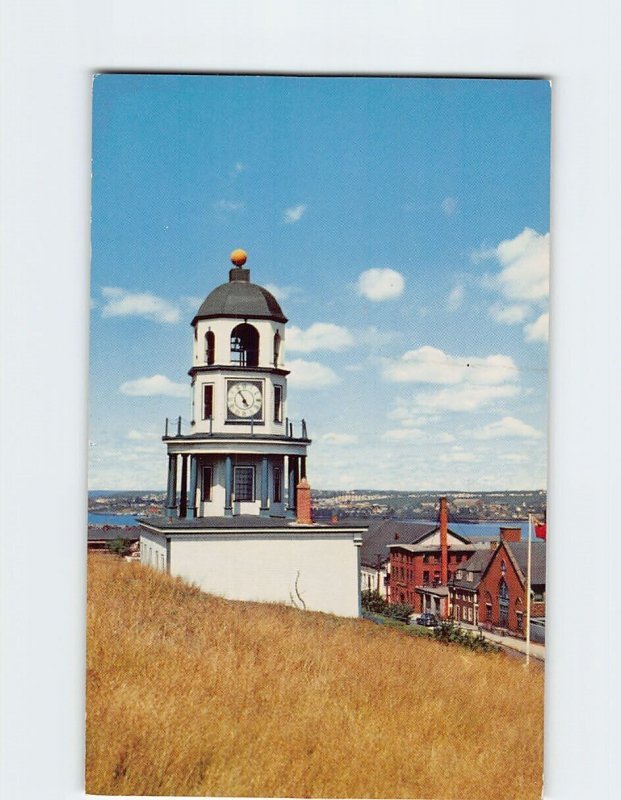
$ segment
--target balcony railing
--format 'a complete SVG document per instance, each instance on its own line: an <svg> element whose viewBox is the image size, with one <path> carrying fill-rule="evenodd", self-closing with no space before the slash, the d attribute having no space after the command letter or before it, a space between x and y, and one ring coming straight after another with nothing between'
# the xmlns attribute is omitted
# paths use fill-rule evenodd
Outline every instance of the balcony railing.
<svg viewBox="0 0 621 800"><path fill-rule="evenodd" d="M192 433L192 423L179 416L165 419L165 426L164 437L182 437ZM283 434L287 439L308 439L307 425L305 419L296 420L285 418ZM255 426L254 422L251 418L248 422L250 429L250 435L260 434L264 432L263 426ZM209 428L207 435L212 435L213 418L208 418Z"/></svg>

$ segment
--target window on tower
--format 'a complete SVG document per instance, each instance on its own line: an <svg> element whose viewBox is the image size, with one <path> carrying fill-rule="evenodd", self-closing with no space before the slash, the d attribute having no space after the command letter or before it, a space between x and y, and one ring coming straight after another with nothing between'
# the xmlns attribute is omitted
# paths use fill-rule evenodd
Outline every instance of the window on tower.
<svg viewBox="0 0 621 800"><path fill-rule="evenodd" d="M208 331L205 336L205 363L208 365L213 365L215 358L215 336L212 331Z"/></svg>
<svg viewBox="0 0 621 800"><path fill-rule="evenodd" d="M254 495L254 468L251 466L236 466L234 469L234 490L235 500L239 502L253 502L255 498Z"/></svg>
<svg viewBox="0 0 621 800"><path fill-rule="evenodd" d="M254 367L258 366L259 356L259 333L253 326L246 323L235 326L231 333L230 348L230 353L231 363L241 366Z"/></svg>
<svg viewBox="0 0 621 800"><path fill-rule="evenodd" d="M274 385L274 422L282 422L282 387L278 385Z"/></svg>
<svg viewBox="0 0 621 800"><path fill-rule="evenodd" d="M280 350L281 342L281 337L278 330L274 336L273 345L273 361L274 367L278 366Z"/></svg>
<svg viewBox="0 0 621 800"><path fill-rule="evenodd" d="M274 467L273 472L273 502L278 503L282 502L282 473L280 467Z"/></svg>
<svg viewBox="0 0 621 800"><path fill-rule="evenodd" d="M201 499L205 502L212 500L213 473L212 466L203 466L201 473Z"/></svg>
<svg viewBox="0 0 621 800"><path fill-rule="evenodd" d="M205 420L213 418L213 384L203 384L203 413L202 418Z"/></svg>

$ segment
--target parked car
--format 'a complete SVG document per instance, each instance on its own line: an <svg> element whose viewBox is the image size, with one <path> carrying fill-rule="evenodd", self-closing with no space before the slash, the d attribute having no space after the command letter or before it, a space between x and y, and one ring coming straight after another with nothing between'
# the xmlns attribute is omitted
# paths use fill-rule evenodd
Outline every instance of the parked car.
<svg viewBox="0 0 621 800"><path fill-rule="evenodd" d="M431 613L426 612L417 617L415 621L417 625L428 627L435 627L439 626L439 622L435 615Z"/></svg>

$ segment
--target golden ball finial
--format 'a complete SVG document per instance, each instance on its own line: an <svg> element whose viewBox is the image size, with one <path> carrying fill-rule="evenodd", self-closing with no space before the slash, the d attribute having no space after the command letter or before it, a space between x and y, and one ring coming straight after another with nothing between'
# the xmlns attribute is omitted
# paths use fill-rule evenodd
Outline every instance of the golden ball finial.
<svg viewBox="0 0 621 800"><path fill-rule="evenodd" d="M242 249L236 249L231 253L230 258L231 262L237 267L242 267L246 263L247 259L247 253Z"/></svg>

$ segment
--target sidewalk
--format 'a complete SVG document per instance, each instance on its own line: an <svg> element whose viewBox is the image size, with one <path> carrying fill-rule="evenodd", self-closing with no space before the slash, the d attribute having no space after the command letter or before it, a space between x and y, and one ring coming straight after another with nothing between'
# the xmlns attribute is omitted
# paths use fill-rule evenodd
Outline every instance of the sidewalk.
<svg viewBox="0 0 621 800"><path fill-rule="evenodd" d="M484 629L480 629L473 625L460 622L461 627L474 632L479 632L486 638L493 642L521 653L525 655L527 646L525 640L509 636L502 636L488 631ZM541 661L545 661L545 646L531 641L530 646L530 656Z"/></svg>

